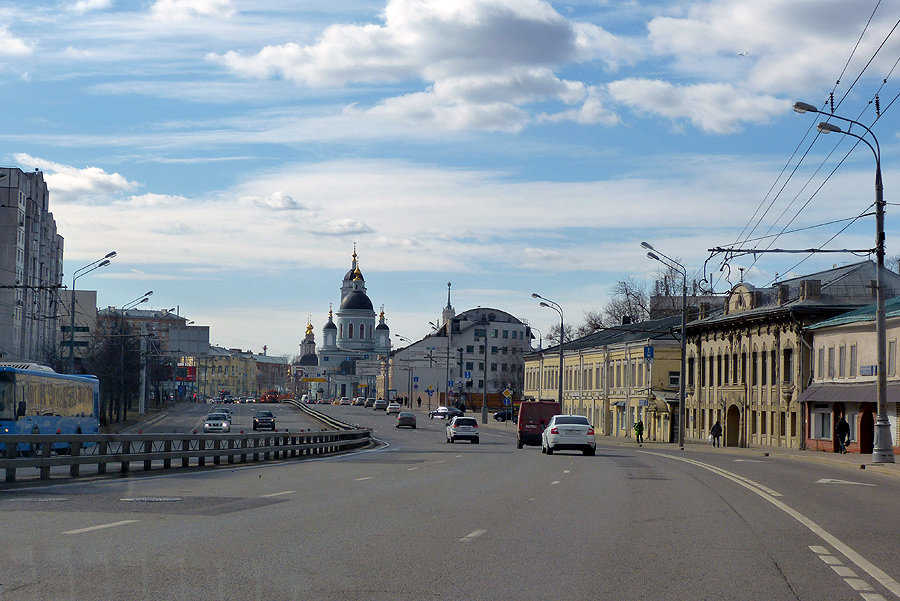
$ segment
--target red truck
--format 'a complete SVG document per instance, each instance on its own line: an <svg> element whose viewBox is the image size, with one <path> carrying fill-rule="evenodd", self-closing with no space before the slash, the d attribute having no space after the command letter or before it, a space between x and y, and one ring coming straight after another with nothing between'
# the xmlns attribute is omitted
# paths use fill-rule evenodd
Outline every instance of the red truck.
<svg viewBox="0 0 900 601"><path fill-rule="evenodd" d="M541 436L543 431L552 416L560 414L560 406L558 402L546 400L539 400L535 401L523 401L519 407L517 439L517 448L521 449L524 445L537 446L542 445Z"/></svg>

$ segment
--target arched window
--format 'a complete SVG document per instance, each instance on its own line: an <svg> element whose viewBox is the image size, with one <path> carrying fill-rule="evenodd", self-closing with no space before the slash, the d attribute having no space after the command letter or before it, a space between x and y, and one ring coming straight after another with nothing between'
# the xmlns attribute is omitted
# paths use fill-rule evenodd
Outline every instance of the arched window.
<svg viewBox="0 0 900 601"><path fill-rule="evenodd" d="M339 329L340 327L339 333L339 337L342 338L343 338L343 324L340 324Z"/></svg>
<svg viewBox="0 0 900 601"><path fill-rule="evenodd" d="M351 323L352 324L348 324L348 338L351 339L353 338L353 324Z"/></svg>
<svg viewBox="0 0 900 601"><path fill-rule="evenodd" d="M359 331L359 337L362 339L366 338L365 337L365 333L364 335L365 329L365 328L364 324L360 324Z"/></svg>

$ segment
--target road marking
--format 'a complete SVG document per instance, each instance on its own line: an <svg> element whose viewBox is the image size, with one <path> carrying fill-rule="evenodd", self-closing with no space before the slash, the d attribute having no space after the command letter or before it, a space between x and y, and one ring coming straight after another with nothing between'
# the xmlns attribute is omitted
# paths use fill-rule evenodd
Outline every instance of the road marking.
<svg viewBox="0 0 900 601"><path fill-rule="evenodd" d="M831 566L834 571L839 575L845 578L858 578L858 574L848 567L841 565L837 565L835 566Z"/></svg>
<svg viewBox="0 0 900 601"><path fill-rule="evenodd" d="M868 593L861 593L862 598L866 601L886 601L884 597L880 594Z"/></svg>
<svg viewBox="0 0 900 601"><path fill-rule="evenodd" d="M900 599L900 584L889 575L813 521L776 498L771 494L765 491L764 487L750 480L728 471L714 466L690 459L667 454L647 451L638 451L643 453L660 456L692 464L722 476L748 489L785 512L833 547L858 567L866 572L896 596ZM874 599L869 600L864 593L863 596L868 601L878 601Z"/></svg>
<svg viewBox="0 0 900 601"><path fill-rule="evenodd" d="M810 545L809 549L818 555L824 554L828 554L830 552L825 548L826 547Z"/></svg>
<svg viewBox="0 0 900 601"><path fill-rule="evenodd" d="M412 468L408 468L407 471L413 471L419 469L418 467L410 467Z"/></svg>
<svg viewBox="0 0 900 601"><path fill-rule="evenodd" d="M355 479L355 481L362 481L367 480L374 479L374 477L363 477Z"/></svg>
<svg viewBox="0 0 900 601"><path fill-rule="evenodd" d="M261 496L260 498L269 498L284 495L294 493L298 491L292 490L287 490L289 491L285 491L279 492L266 494Z"/></svg>
<svg viewBox="0 0 900 601"><path fill-rule="evenodd" d="M439 464L443 463L446 461L444 460L440 460L435 463Z"/></svg>
<svg viewBox="0 0 900 601"><path fill-rule="evenodd" d="M563 473L565 474L569 474L570 472L570 470L564 470Z"/></svg>
<svg viewBox="0 0 900 601"><path fill-rule="evenodd" d="M459 542L470 542L481 536L487 532L486 530L476 530L462 538L459 539Z"/></svg>
<svg viewBox="0 0 900 601"><path fill-rule="evenodd" d="M125 520L121 521L89 527L67 531L64 531L63 534L78 534L93 531L115 527L129 524L138 522L140 520Z"/></svg>
<svg viewBox="0 0 900 601"><path fill-rule="evenodd" d="M764 462L760 460L744 459L736 459L733 461L738 462L750 462L759 463Z"/></svg>
<svg viewBox="0 0 900 601"><path fill-rule="evenodd" d="M818 480L817 479L816 483L825 484L838 484L859 485L864 486L875 487L878 485L868 483L864 483L837 479L823 479L825 478Z"/></svg>
<svg viewBox="0 0 900 601"><path fill-rule="evenodd" d="M820 559L831 567L838 575L842 576L845 582L865 599L868 599L870 595L860 591L872 591L874 590L870 584L859 577L854 571L847 567L827 549L821 546L809 546L810 549L818 555ZM880 595L874 595L871 601L881 600L885 599Z"/></svg>
<svg viewBox="0 0 900 601"><path fill-rule="evenodd" d="M556 485L560 484L560 481L556 480L557 481L553 481L552 480L551 485Z"/></svg>
<svg viewBox="0 0 900 601"><path fill-rule="evenodd" d="M457 455L454 457L459 458L463 457L461 456L463 455Z"/></svg>
<svg viewBox="0 0 900 601"><path fill-rule="evenodd" d="M851 586L854 590L859 591L872 591L874 590L870 584L863 580L859 579L849 578L845 578L845 582Z"/></svg>

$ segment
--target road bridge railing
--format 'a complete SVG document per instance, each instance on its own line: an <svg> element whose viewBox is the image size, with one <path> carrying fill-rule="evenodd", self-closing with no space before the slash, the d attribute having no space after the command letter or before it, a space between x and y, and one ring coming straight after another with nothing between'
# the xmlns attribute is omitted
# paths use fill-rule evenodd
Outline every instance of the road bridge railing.
<svg viewBox="0 0 900 601"><path fill-rule="evenodd" d="M51 479L51 468L68 465L68 477L84 475L82 468L91 466L93 474L105 474L110 466L122 473L129 473L133 464L142 464L143 470L197 467L222 464L223 459L228 464L262 461L338 453L369 445L371 438L371 429L358 428L350 430L332 430L300 432L264 432L215 434L173 433L169 434L21 435L7 435L0 437L3 448L0 452L0 469L5 470L5 482L16 482L18 469L37 468L41 480ZM65 477L66 473L57 469L53 475Z"/></svg>

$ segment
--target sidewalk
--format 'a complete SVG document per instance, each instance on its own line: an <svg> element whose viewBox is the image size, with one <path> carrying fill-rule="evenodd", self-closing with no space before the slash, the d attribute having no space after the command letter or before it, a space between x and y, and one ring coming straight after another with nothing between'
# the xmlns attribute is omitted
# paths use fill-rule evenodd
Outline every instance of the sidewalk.
<svg viewBox="0 0 900 601"><path fill-rule="evenodd" d="M681 451L676 443L645 441L642 448L648 450L665 450L671 452L710 451L740 456L770 456L811 462L858 470L863 469L900 478L900 463L876 464L872 462L872 455L855 453L841 454L817 451L805 451L783 447L755 446L747 448L731 447L724 447L714 448L707 442L685 440L685 451ZM597 435L597 442L604 445L637 448L634 439Z"/></svg>

